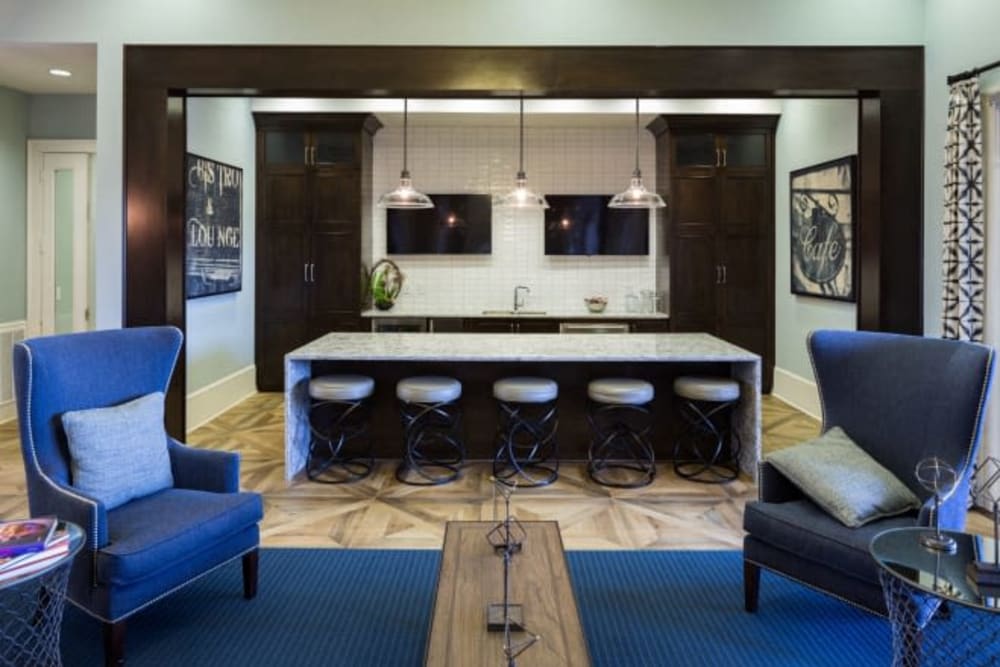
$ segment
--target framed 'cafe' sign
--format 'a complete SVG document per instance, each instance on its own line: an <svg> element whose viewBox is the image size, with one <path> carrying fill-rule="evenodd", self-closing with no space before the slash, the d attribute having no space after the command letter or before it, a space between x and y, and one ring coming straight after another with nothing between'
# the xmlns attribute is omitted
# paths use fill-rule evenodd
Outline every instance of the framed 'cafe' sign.
<svg viewBox="0 0 1000 667"><path fill-rule="evenodd" d="M856 298L855 247L856 194L855 190L856 156L849 156L790 172L791 293L854 302Z"/></svg>

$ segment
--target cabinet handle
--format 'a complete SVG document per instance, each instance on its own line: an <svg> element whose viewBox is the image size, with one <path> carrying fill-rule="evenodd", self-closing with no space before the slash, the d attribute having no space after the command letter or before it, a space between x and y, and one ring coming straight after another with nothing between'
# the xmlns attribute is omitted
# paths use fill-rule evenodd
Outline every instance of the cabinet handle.
<svg viewBox="0 0 1000 667"><path fill-rule="evenodd" d="M727 166L727 149L723 147L722 152L722 166L725 167Z"/></svg>
<svg viewBox="0 0 1000 667"><path fill-rule="evenodd" d="M509 328L510 333L514 333L515 329L515 323L510 321Z"/></svg>
<svg viewBox="0 0 1000 667"><path fill-rule="evenodd" d="M306 145L305 147L304 145L304 163L305 165L309 165L310 146Z"/></svg>
<svg viewBox="0 0 1000 667"><path fill-rule="evenodd" d="M721 267L722 269L722 284L727 284L727 267L724 263Z"/></svg>
<svg viewBox="0 0 1000 667"><path fill-rule="evenodd" d="M312 145L311 150L311 165L314 166L316 165L316 161L317 147Z"/></svg>
<svg viewBox="0 0 1000 667"><path fill-rule="evenodd" d="M309 282L308 271L309 264L304 262L303 267L303 281L307 283Z"/></svg>
<svg viewBox="0 0 1000 667"><path fill-rule="evenodd" d="M721 284L721 265L716 265L715 270L716 268L716 284Z"/></svg>
<svg viewBox="0 0 1000 667"><path fill-rule="evenodd" d="M310 266L310 282L315 283L315 265L314 263L310 263L309 268Z"/></svg>
<svg viewBox="0 0 1000 667"><path fill-rule="evenodd" d="M715 153L716 151L716 161L715 166L720 168L721 164L721 153L719 148L716 148Z"/></svg>

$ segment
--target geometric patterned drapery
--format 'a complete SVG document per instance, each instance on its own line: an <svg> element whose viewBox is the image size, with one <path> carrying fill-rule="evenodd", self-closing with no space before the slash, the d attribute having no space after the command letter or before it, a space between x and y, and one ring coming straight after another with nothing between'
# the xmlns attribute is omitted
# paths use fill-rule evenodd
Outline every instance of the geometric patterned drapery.
<svg viewBox="0 0 1000 667"><path fill-rule="evenodd" d="M950 89L945 157L943 240L943 338L981 342L984 334L985 266L985 227L983 197L982 130L981 105L978 78L972 78L952 84Z"/></svg>

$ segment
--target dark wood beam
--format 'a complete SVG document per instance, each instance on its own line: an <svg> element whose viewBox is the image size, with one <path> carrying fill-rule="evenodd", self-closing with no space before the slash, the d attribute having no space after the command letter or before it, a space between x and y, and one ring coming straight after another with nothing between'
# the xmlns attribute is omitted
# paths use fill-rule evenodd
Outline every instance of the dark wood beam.
<svg viewBox="0 0 1000 667"><path fill-rule="evenodd" d="M557 97L805 97L862 96L859 121L859 327L915 333L922 331L922 179L924 62L922 47L403 47L241 46L125 46L124 196L125 206L124 317L125 326L169 323L184 329L183 265L183 203L184 107L173 99L195 94L341 97L401 95L439 97L530 94ZM173 434L184 433L183 395L185 364L181 357L168 405L168 423Z"/></svg>

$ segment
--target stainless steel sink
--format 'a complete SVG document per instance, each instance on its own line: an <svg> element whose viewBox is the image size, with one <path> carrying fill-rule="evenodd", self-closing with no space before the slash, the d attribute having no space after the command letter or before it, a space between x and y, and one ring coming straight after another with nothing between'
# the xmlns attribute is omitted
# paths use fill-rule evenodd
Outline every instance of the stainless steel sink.
<svg viewBox="0 0 1000 667"><path fill-rule="evenodd" d="M488 316L505 316L528 315L534 316L541 315L546 315L548 311L532 310L526 310L523 309L519 310L483 310L481 315Z"/></svg>

